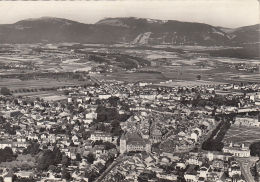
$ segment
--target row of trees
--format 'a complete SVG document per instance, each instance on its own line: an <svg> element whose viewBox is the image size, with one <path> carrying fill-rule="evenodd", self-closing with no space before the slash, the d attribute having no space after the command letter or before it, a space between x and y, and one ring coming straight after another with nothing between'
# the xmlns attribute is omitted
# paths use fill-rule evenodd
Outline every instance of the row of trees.
<svg viewBox="0 0 260 182"><path fill-rule="evenodd" d="M221 122L218 125L212 132L210 136L207 140L203 142L202 147L203 150L214 151L222 151L224 145L222 141L226 133L230 127L231 125L231 120L232 122L234 118L232 114L225 114L227 115L223 115Z"/></svg>

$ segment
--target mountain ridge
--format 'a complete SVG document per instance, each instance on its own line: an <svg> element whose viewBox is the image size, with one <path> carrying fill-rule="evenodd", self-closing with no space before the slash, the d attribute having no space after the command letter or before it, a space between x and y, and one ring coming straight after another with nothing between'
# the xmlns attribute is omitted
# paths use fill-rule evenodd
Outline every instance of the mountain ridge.
<svg viewBox="0 0 260 182"><path fill-rule="evenodd" d="M257 25L241 27L238 29L232 29L221 27L217 27L203 23L189 22L185 22L174 20L162 20L130 17L116 18L106 18L99 21L94 24L87 24L62 18L48 17L37 18L21 20L13 24L4 24L0 25L0 43L39 43L43 42L54 43L68 42L91 43L103 43L108 44L121 43L144 44L161 44L184 45L224 46L249 44L259 42L259 34L257 31Z"/></svg>

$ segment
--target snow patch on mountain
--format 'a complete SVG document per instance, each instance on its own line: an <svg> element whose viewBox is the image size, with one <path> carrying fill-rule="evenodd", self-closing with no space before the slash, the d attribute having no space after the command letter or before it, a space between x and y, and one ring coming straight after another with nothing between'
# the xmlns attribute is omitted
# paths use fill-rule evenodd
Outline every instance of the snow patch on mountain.
<svg viewBox="0 0 260 182"><path fill-rule="evenodd" d="M132 43L133 44L148 44L150 36L151 36L152 32L146 32L142 34L139 34L136 38Z"/></svg>
<svg viewBox="0 0 260 182"><path fill-rule="evenodd" d="M219 31L214 28L212 28L213 32L213 33L218 34L224 36L226 35L224 33Z"/></svg>

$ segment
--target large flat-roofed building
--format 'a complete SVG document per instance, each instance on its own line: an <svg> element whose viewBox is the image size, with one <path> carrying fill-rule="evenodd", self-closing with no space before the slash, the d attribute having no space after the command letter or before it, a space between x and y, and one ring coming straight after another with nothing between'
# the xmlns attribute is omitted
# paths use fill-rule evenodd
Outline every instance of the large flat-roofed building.
<svg viewBox="0 0 260 182"><path fill-rule="evenodd" d="M142 135L137 132L128 132L124 134L123 134L120 139L120 153L130 152L134 152L141 151L151 152L151 143L149 139L145 139L140 136Z"/></svg>
<svg viewBox="0 0 260 182"><path fill-rule="evenodd" d="M243 142L242 144L236 143L233 144L232 141L229 145L225 145L223 148L223 152L226 153L231 153L233 156L238 157L250 157L250 151L249 146L246 146Z"/></svg>
<svg viewBox="0 0 260 182"><path fill-rule="evenodd" d="M252 126L259 127L260 125L260 123L258 117L244 117L240 116L242 117L236 117L235 122L234 124L238 126L248 126L248 127Z"/></svg>
<svg viewBox="0 0 260 182"><path fill-rule="evenodd" d="M94 141L103 140L105 143L105 141L110 142L112 142L112 134L103 132L101 131L96 131L92 133L90 137L90 140Z"/></svg>

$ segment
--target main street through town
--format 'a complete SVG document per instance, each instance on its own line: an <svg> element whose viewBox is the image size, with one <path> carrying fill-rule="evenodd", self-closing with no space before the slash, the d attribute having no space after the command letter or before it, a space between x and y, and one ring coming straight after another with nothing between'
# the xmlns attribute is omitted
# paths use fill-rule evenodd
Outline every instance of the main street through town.
<svg viewBox="0 0 260 182"><path fill-rule="evenodd" d="M109 165L109 167L94 181L97 182L102 182L102 181L109 172L120 163L125 160L129 158L129 156L119 155L116 159L116 161L115 159L111 165Z"/></svg>

